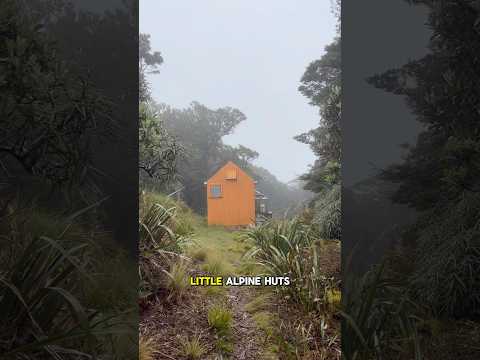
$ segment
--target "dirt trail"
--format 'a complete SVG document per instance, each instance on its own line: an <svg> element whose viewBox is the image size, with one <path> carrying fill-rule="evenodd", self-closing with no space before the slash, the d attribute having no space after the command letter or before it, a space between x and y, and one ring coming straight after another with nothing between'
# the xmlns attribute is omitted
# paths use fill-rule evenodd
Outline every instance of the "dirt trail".
<svg viewBox="0 0 480 360"><path fill-rule="evenodd" d="M249 313L245 311L245 305L249 302L250 298L249 289L245 287L230 287L229 292L227 296L228 302L232 309L234 321L233 326L233 332L234 350L232 355L232 359L239 360L252 360L259 359L260 351L261 348L258 339L259 335L253 319Z"/></svg>

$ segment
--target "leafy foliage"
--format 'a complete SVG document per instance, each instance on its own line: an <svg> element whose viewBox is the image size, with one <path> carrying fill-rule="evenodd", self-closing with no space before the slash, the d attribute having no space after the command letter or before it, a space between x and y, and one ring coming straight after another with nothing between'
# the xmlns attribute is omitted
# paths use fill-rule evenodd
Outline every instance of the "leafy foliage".
<svg viewBox="0 0 480 360"><path fill-rule="evenodd" d="M178 143L167 131L164 122L152 105L147 103L141 103L139 111L139 167L142 172L140 175L141 180L145 178L144 174L155 179L159 187L163 188L167 185L175 182L177 174L177 162L182 153L182 148Z"/></svg>
<svg viewBox="0 0 480 360"><path fill-rule="evenodd" d="M423 299L435 316L452 315L456 317L470 317L480 313L480 278L477 274L480 269L480 203L479 194L472 196L463 196L457 203L446 208L438 208L426 213L417 225L419 229L414 267L410 280L416 297Z"/></svg>
<svg viewBox="0 0 480 360"><path fill-rule="evenodd" d="M1 142L0 151L2 164L8 173L15 173L19 171L43 178L56 185L64 185L83 184L93 176L92 151L91 144L111 135L115 122L111 116L111 106L91 84L88 78L73 76L68 67L60 61L54 43L45 35L40 24L31 22L22 6L23 2L5 1L0 6L0 32L3 36L0 42L0 90L2 94L0 101L0 134ZM14 22L9 19L19 19Z"/></svg>
<svg viewBox="0 0 480 360"><path fill-rule="evenodd" d="M184 264L176 262L183 260L182 248L185 238L175 232L175 227L176 207L167 208L162 204L154 202L144 193L141 198L139 226L139 268L140 284L139 288L140 298L144 299L162 289L169 288L172 296L176 298L184 291L186 283L185 275L186 271Z"/></svg>
<svg viewBox="0 0 480 360"><path fill-rule="evenodd" d="M300 92L310 100L310 104L319 108L320 118L320 123L318 127L306 133L296 136L295 139L310 146L317 158L309 171L300 178L306 183L304 188L317 194L312 206L316 213L315 220L320 227L321 235L329 238L333 237L340 238L341 234L340 218L341 214L340 198L341 168L341 148L342 144L341 133L341 37L337 37L334 41L325 48L325 53L320 59L313 62L308 66L301 80ZM335 2L333 10L339 12L339 2Z"/></svg>
<svg viewBox="0 0 480 360"><path fill-rule="evenodd" d="M78 291L78 280L82 277L88 277L82 257L86 244L80 244L70 249L64 248L58 241L44 237L34 239L26 246L13 265L0 278L0 301L3 311L0 347L3 357L11 359L37 358L47 354L58 359L78 348L78 338L88 343L82 348L87 348L90 355L95 354L98 336L113 334L118 321L112 322L110 318L102 316L99 312L84 306L74 294Z"/></svg>
<svg viewBox="0 0 480 360"><path fill-rule="evenodd" d="M333 43L327 46L325 55L319 60L311 62L302 78L302 85L298 88L302 94L309 98L312 105L319 107L321 119L319 127L296 137L298 141L310 145L314 153L318 157L310 172L304 175L303 179L307 181L306 188L317 193L340 181L341 137L340 119L341 115L341 73L340 40L336 39Z"/></svg>
<svg viewBox="0 0 480 360"><path fill-rule="evenodd" d="M337 184L333 186L331 190L324 194L325 195L314 202L314 215L313 222L318 228L320 237L328 239L340 239L341 235L341 186Z"/></svg>
<svg viewBox="0 0 480 360"><path fill-rule="evenodd" d="M161 111L158 110L150 95L150 87L146 78L147 74L156 74L159 72L158 67L163 63L163 59L159 51L152 51L150 43L150 35L146 34L139 34L139 41L139 150L139 158L140 180L143 186L147 184L154 184L157 190L164 191L177 180L177 163L183 152L183 148L167 129L165 120L161 116Z"/></svg>
<svg viewBox="0 0 480 360"><path fill-rule="evenodd" d="M165 277L164 286L168 292L168 299L180 300L185 294L189 285L187 280L188 276L188 269L185 262L180 260L171 264L169 271L163 270L164 274L168 276Z"/></svg>
<svg viewBox="0 0 480 360"><path fill-rule="evenodd" d="M356 283L348 285L349 293L343 297L347 299L342 312L344 319L342 329L342 355L346 360L384 358L398 358L423 359L417 333L417 321L416 314L418 305L411 301L404 283L385 273L383 265L371 270L359 280L350 275L347 280Z"/></svg>
<svg viewBox="0 0 480 360"><path fill-rule="evenodd" d="M303 223L297 219L280 221L270 221L245 232L246 237L254 241L255 245L246 256L253 257L266 269L267 273L276 276L289 276L292 284L284 289L294 300L302 304L308 309L315 309L319 310L327 303L328 291L336 287L335 280L320 269L320 252L324 249L314 242L315 238L315 231L310 226Z"/></svg>

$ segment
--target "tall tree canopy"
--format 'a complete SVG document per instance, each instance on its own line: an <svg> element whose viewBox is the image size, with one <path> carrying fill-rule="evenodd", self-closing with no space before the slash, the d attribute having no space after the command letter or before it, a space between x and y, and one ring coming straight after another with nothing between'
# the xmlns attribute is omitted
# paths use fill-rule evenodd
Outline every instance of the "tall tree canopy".
<svg viewBox="0 0 480 360"><path fill-rule="evenodd" d="M310 63L302 77L299 91L308 98L311 105L318 107L320 118L318 127L306 133L296 136L295 139L303 143L308 144L316 156L316 160L307 173L300 177L305 183L305 188L317 194L316 199L313 203L314 219L318 226L322 236L330 238L341 238L341 208L340 204L341 196L340 186L341 180L341 150L342 146L341 129L341 40L338 35L332 43L326 46L324 55L319 59ZM340 8L340 0L332 3L334 12L339 20ZM337 34L340 29L337 25Z"/></svg>
<svg viewBox="0 0 480 360"><path fill-rule="evenodd" d="M147 74L155 74L159 72L159 66L164 62L160 52L151 50L150 39L150 35L146 34L140 34L139 39L139 149L139 175L141 184L154 183L156 187L162 190L166 190L172 184L176 183L178 174L177 163L179 158L182 154L183 148L169 132L164 118L154 102L151 98L150 90L150 86L147 80Z"/></svg>
<svg viewBox="0 0 480 360"><path fill-rule="evenodd" d="M298 141L309 144L317 159L309 172L302 177L306 182L306 188L315 192L319 193L340 181L341 141L341 129L340 125L341 109L341 71L340 40L339 38L326 47L324 56L320 59L313 62L308 66L301 80L300 92L310 100L310 104L319 108L320 118L319 127L296 137Z"/></svg>

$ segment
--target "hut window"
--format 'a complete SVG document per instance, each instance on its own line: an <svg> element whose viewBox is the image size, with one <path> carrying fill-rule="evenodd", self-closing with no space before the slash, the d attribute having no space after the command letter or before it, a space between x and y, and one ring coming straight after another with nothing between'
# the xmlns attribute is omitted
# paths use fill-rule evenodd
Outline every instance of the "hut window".
<svg viewBox="0 0 480 360"><path fill-rule="evenodd" d="M210 186L210 196L213 198L217 198L221 197L222 193L222 189L220 184L215 184Z"/></svg>
<svg viewBox="0 0 480 360"><path fill-rule="evenodd" d="M230 169L227 171L226 178L228 180L236 180L237 178L237 170L235 169Z"/></svg>

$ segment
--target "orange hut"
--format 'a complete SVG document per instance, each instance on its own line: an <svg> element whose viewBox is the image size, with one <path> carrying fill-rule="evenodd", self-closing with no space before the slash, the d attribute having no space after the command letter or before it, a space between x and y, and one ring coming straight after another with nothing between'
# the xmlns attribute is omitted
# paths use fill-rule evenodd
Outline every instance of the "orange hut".
<svg viewBox="0 0 480 360"><path fill-rule="evenodd" d="M206 182L208 222L209 225L240 226L245 226L255 224L255 201L256 197L255 182L249 175L233 162L231 160L221 168Z"/></svg>

